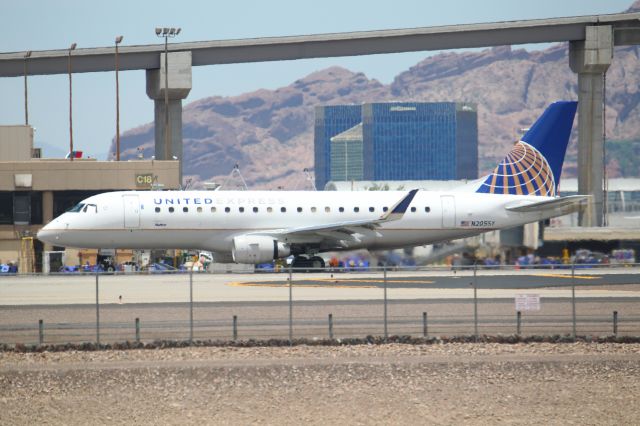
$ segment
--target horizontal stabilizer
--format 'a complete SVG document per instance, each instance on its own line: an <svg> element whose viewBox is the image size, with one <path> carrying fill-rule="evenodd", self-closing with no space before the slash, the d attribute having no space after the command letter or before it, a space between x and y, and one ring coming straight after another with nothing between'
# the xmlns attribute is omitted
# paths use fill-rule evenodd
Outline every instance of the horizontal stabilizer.
<svg viewBox="0 0 640 426"><path fill-rule="evenodd" d="M535 202L520 201L505 207L509 211L522 213L556 211L560 211L564 214L572 213L581 209L585 206L590 196L588 195L576 195L572 196L560 197L553 199Z"/></svg>

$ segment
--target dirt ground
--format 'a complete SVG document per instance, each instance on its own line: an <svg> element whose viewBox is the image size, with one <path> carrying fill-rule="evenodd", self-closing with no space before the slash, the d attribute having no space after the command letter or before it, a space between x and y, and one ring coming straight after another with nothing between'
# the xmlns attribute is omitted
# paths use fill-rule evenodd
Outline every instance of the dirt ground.
<svg viewBox="0 0 640 426"><path fill-rule="evenodd" d="M640 344L471 344L402 345L398 344L329 347L213 348L47 353L0 353L0 424L248 424L599 424L637 424L640 417Z"/></svg>

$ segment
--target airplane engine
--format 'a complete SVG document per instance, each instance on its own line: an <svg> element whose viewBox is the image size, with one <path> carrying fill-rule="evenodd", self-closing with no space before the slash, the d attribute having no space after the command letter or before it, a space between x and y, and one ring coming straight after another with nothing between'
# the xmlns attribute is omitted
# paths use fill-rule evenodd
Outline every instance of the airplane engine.
<svg viewBox="0 0 640 426"><path fill-rule="evenodd" d="M256 264L268 262L280 258L286 257L290 255L290 248L283 243L271 237L265 236L238 236L233 239L233 245L232 252L233 260L237 263L241 263Z"/></svg>

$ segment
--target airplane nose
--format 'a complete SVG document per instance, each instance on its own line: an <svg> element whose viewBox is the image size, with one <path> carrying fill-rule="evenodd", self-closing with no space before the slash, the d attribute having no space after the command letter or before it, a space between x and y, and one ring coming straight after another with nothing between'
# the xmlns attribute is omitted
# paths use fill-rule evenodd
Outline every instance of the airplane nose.
<svg viewBox="0 0 640 426"><path fill-rule="evenodd" d="M37 234L37 238L42 241L47 243L54 244L56 243L59 238L59 232L56 231L51 229L50 225L45 225Z"/></svg>

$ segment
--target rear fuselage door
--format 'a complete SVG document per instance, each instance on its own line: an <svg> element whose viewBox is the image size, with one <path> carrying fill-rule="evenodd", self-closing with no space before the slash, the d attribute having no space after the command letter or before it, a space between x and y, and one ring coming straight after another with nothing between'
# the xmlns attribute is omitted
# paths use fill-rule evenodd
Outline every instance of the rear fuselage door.
<svg viewBox="0 0 640 426"><path fill-rule="evenodd" d="M456 216L455 197L452 195L441 195L442 217L442 228L452 228L456 226Z"/></svg>
<svg viewBox="0 0 640 426"><path fill-rule="evenodd" d="M135 194L129 194L123 195L124 215L124 228L139 228L140 224L140 211L139 196Z"/></svg>

